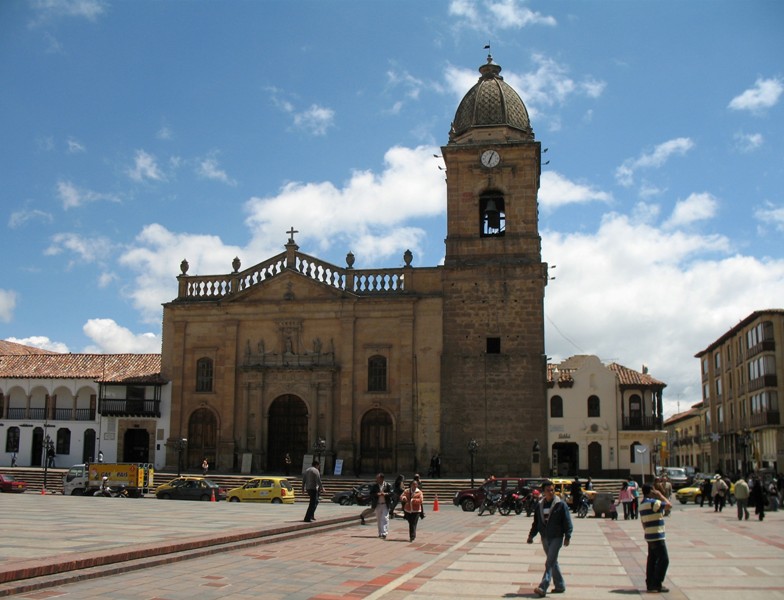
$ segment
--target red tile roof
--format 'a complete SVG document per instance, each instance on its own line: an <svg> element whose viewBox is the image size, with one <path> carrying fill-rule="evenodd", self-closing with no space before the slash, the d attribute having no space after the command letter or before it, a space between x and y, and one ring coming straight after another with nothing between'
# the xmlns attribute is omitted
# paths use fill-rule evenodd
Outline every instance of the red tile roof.
<svg viewBox="0 0 784 600"><path fill-rule="evenodd" d="M56 354L55 352L21 344L5 340L0 340L0 355L20 355L43 354Z"/></svg>
<svg viewBox="0 0 784 600"><path fill-rule="evenodd" d="M616 363L610 363L607 367L617 373L620 386L635 386L666 387L665 383L658 380L646 373L641 373Z"/></svg>
<svg viewBox="0 0 784 600"><path fill-rule="evenodd" d="M104 383L164 384L168 381L161 376L161 354L41 354L39 355L10 355L0 356L0 378L67 378L88 379Z"/></svg>

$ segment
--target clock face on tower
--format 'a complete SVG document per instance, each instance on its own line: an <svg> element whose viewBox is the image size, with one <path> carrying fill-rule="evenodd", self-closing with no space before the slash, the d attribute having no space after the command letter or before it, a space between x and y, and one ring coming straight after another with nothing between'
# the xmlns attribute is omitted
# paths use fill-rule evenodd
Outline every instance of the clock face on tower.
<svg viewBox="0 0 784 600"><path fill-rule="evenodd" d="M494 150L485 150L481 155L481 163L484 167L488 168L492 168L498 165L500 161L500 156L498 152Z"/></svg>

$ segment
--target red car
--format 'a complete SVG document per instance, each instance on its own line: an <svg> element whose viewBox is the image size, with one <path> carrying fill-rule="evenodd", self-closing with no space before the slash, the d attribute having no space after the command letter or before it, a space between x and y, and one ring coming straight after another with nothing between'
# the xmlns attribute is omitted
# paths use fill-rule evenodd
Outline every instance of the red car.
<svg viewBox="0 0 784 600"><path fill-rule="evenodd" d="M5 474L0 474L0 492L6 492L21 493L25 491L27 487L27 483L15 479L13 476Z"/></svg>

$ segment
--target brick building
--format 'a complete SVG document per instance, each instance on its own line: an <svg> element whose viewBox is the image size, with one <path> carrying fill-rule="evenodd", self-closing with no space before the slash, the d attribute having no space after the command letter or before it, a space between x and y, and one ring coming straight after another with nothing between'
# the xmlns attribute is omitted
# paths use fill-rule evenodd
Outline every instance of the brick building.
<svg viewBox="0 0 784 600"><path fill-rule="evenodd" d="M727 474L765 469L780 470L784 456L784 427L778 402L784 392L784 308L754 311L695 356L700 360L703 398L707 411L706 421L710 438L710 467Z"/></svg>
<svg viewBox="0 0 784 600"><path fill-rule="evenodd" d="M546 439L546 412L543 304L548 267L541 259L537 201L542 153L521 98L500 76L501 69L489 56L478 81L460 102L443 153L447 176L447 234L444 266L413 267L411 252L403 254L404 267L388 269L353 269L354 257L350 252L343 267L300 252L293 226L283 252L245 269L236 258L231 272L212 276L189 276L187 260L181 266L178 297L164 306L162 372L173 383L169 463L174 464L176 440L187 438L189 467L198 464L205 455L221 470L279 470L287 452L297 464L310 454L324 455L328 473L339 459L347 472L426 472L432 456L439 452L444 475L466 474L470 468L469 441L478 441L477 470L524 475L532 471L532 441Z"/></svg>

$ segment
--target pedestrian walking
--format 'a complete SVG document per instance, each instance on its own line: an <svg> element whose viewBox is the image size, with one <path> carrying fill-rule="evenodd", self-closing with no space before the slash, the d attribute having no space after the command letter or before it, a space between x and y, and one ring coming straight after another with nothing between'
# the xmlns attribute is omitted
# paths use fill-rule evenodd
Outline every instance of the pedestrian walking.
<svg viewBox="0 0 784 600"><path fill-rule="evenodd" d="M384 480L385 478L383 473L378 473L376 477L376 481L370 488L371 505L376 515L378 531L378 537L382 539L386 539L388 534L389 516L389 508L391 504L392 488L390 484Z"/></svg>
<svg viewBox="0 0 784 600"><path fill-rule="evenodd" d="M632 491L629 487L628 482L624 481L621 486L621 489L619 493L619 500L623 507L624 520L628 520L633 517L632 504L633 498Z"/></svg>
<svg viewBox="0 0 784 600"><path fill-rule="evenodd" d="M630 519L637 519L639 512L639 503L640 489L638 483L634 479L630 477L628 483L629 488L631 491L632 499L630 507Z"/></svg>
<svg viewBox="0 0 784 600"><path fill-rule="evenodd" d="M766 495L761 479L757 476L755 476L752 484L749 498L749 502L755 506L755 513L760 521L764 520L765 514Z"/></svg>
<svg viewBox="0 0 784 600"><path fill-rule="evenodd" d="M102 451L100 450L99 449L98 456L98 461L99 463L103 463L104 461L104 456Z"/></svg>
<svg viewBox="0 0 784 600"><path fill-rule="evenodd" d="M700 507L703 507L706 497L708 500L709 507L712 506L712 495L711 497L712 484L710 479L706 477L702 482L701 487L700 503Z"/></svg>
<svg viewBox="0 0 784 600"><path fill-rule="evenodd" d="M663 494L648 484L643 484L642 489L644 497L640 506L640 518L648 548L646 572L646 587L648 592L659 593L665 593L670 590L662 585L669 565L669 559L665 541L665 529L664 512L671 506Z"/></svg>
<svg viewBox="0 0 784 600"><path fill-rule="evenodd" d="M284 471L287 478L290 474L290 470L292 462L291 458L289 453L286 453L284 457Z"/></svg>
<svg viewBox="0 0 784 600"><path fill-rule="evenodd" d="M533 514L534 518L527 540L527 544L531 544L538 533L541 537L542 545L546 555L545 570L539 586L534 589L534 593L540 597L544 597L552 579L554 586L553 593L561 593L565 591L566 585L558 563L558 556L562 546L569 546L573 530L569 509L565 502L555 495L553 481L545 480L542 484L542 496Z"/></svg>
<svg viewBox="0 0 784 600"><path fill-rule="evenodd" d="M749 515L748 506L750 491L749 487L745 479L741 476L735 483L734 493L737 505L737 510L738 520L742 520L745 515L745 520L749 520Z"/></svg>
<svg viewBox="0 0 784 600"><path fill-rule="evenodd" d="M317 460L313 460L312 464L303 474L303 478L302 487L303 493L307 493L309 497L309 503L304 520L306 522L310 522L315 520L315 514L319 500L319 494L323 492L323 487L319 468L321 463Z"/></svg>
<svg viewBox="0 0 784 600"><path fill-rule="evenodd" d="M725 496L728 486L720 475L716 475L713 480L711 491L713 497L714 507L714 512L722 512L725 504Z"/></svg>
<svg viewBox="0 0 784 600"><path fill-rule="evenodd" d="M409 529L409 538L410 542L415 541L417 532L418 521L425 518L424 507L424 497L422 491L418 488L418 484L416 480L412 480L408 489L401 494L400 500L404 513L404 517L408 523Z"/></svg>
<svg viewBox="0 0 784 600"><path fill-rule="evenodd" d="M405 490L404 484L405 478L403 474L399 474L395 480L393 487L391 503L389 510L389 514L390 518L396 518L401 515L395 513L395 509L400 500L401 497Z"/></svg>
<svg viewBox="0 0 784 600"><path fill-rule="evenodd" d="M209 467L209 463L207 458L206 457L203 459L202 466L202 475L206 477L208 473Z"/></svg>

